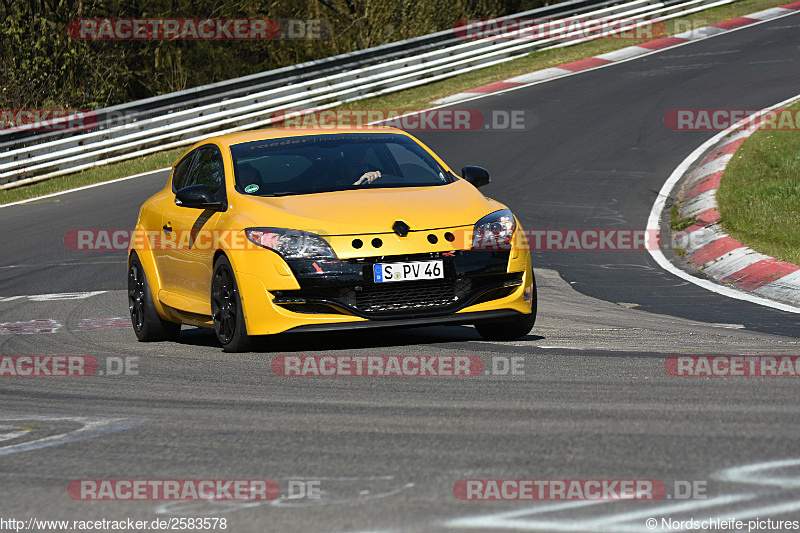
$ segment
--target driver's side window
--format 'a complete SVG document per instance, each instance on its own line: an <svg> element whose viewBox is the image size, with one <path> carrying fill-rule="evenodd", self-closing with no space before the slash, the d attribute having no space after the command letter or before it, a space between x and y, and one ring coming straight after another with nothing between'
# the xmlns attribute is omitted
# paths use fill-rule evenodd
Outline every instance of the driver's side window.
<svg viewBox="0 0 800 533"><path fill-rule="evenodd" d="M176 191L187 186L202 184L207 186L217 200L225 199L224 171L222 156L217 146L201 146L177 165L173 177L173 186Z"/></svg>
<svg viewBox="0 0 800 533"><path fill-rule="evenodd" d="M181 160L175 167L172 179L172 190L174 192L186 186L186 181L189 175L189 169L197 151L193 151Z"/></svg>

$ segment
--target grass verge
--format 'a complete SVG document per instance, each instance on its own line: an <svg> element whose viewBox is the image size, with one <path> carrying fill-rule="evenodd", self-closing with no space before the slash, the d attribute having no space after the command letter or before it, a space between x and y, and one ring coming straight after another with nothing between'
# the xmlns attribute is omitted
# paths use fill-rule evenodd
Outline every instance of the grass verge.
<svg viewBox="0 0 800 533"><path fill-rule="evenodd" d="M412 89L377 97L344 104L338 109L401 109L410 111L428 108L433 100L515 76L555 66L638 44L647 40L613 39L599 39L563 48L537 52L504 63ZM114 179L169 166L184 152L183 148L99 167L34 184L0 191L0 205L91 184ZM675 21L666 21L665 35L669 35L785 4L787 0L745 0L732 4L706 10Z"/></svg>
<svg viewBox="0 0 800 533"><path fill-rule="evenodd" d="M726 233L759 252L800 265L800 133L796 130L775 130L761 129L749 137L738 150L727 167L717 193L722 225ZM800 102L789 109L800 112Z"/></svg>

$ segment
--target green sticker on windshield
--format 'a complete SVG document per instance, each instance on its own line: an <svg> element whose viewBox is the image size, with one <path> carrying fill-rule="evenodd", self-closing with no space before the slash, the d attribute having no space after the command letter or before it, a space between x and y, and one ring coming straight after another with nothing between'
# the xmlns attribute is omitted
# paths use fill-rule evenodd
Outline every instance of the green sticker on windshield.
<svg viewBox="0 0 800 533"><path fill-rule="evenodd" d="M254 193L258 191L259 190L259 186L255 184L251 184L246 186L244 190L245 190L246 193Z"/></svg>

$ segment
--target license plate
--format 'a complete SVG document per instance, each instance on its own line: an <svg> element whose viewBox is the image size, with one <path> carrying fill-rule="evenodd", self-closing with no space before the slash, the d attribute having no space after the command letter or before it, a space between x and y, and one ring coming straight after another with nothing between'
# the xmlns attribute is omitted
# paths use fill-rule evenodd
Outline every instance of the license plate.
<svg viewBox="0 0 800 533"><path fill-rule="evenodd" d="M443 265L443 261L424 261L420 262L411 262L393 263L375 264L373 270L375 283L438 279L444 278Z"/></svg>

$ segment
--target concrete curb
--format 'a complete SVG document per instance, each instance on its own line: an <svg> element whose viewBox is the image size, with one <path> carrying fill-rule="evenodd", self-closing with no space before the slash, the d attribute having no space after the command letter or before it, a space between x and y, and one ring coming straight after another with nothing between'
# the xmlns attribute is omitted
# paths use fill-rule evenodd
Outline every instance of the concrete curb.
<svg viewBox="0 0 800 533"><path fill-rule="evenodd" d="M718 144L684 177L680 195L676 200L679 206L679 213L682 218L697 217L697 222L685 229L672 235L673 243L686 251L685 259L693 266L719 282L731 284L739 289L755 293L761 296L800 307L800 266L775 259L751 249L722 231L716 195L726 167L744 141L758 129L763 119L742 130L735 130Z"/></svg>

